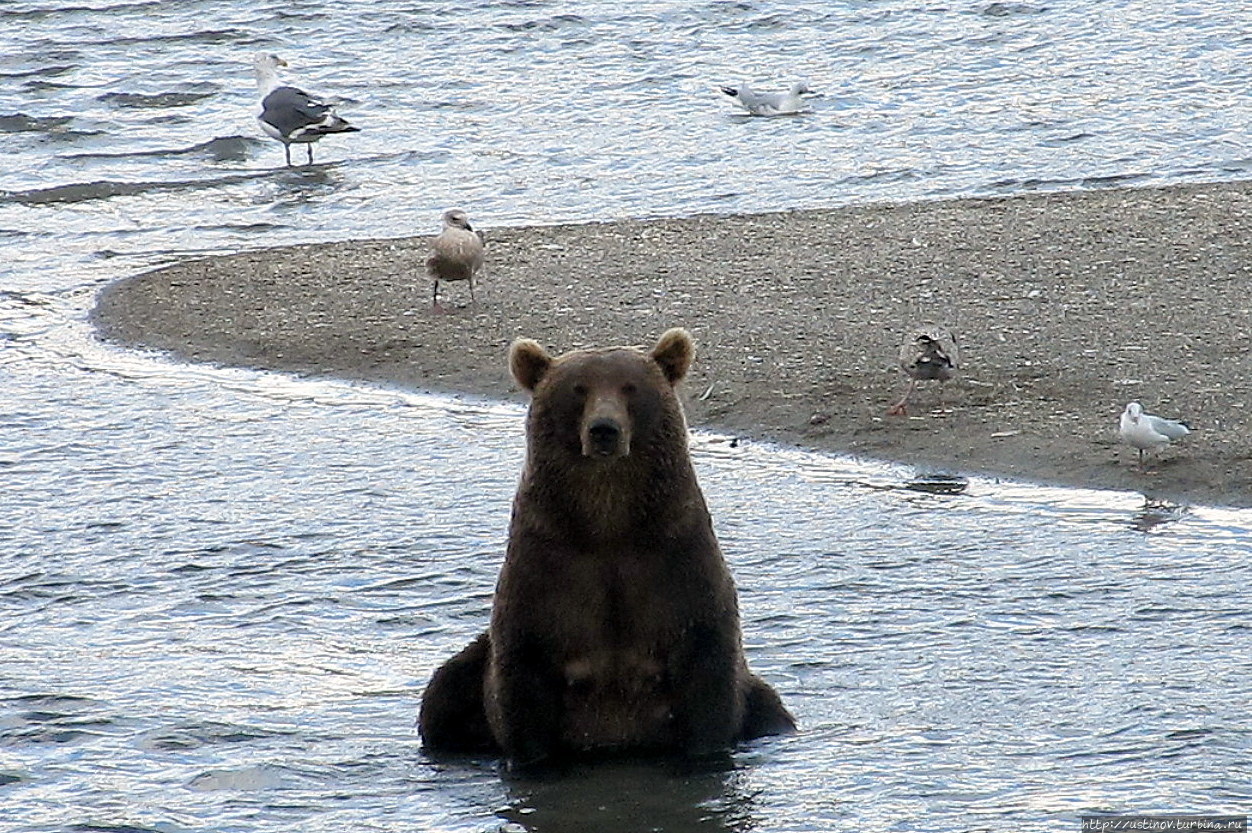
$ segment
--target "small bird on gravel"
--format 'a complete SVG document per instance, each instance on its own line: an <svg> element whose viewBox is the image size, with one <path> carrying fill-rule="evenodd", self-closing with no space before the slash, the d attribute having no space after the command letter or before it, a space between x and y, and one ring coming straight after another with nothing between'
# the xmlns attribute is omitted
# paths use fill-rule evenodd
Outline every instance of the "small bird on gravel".
<svg viewBox="0 0 1252 833"><path fill-rule="evenodd" d="M805 82L795 82L786 93L757 93L744 84L737 87L721 86L721 91L732 99L752 116L774 116L799 114L805 110L805 104L801 96L812 92Z"/></svg>
<svg viewBox="0 0 1252 833"><path fill-rule="evenodd" d="M907 415L906 406L919 381L934 380L946 382L956 374L959 364L959 350L955 339L949 329L933 324L923 324L910 332L901 345L898 355L899 368L910 378L908 387L902 398L888 409L888 415L898 416Z"/></svg>
<svg viewBox="0 0 1252 833"><path fill-rule="evenodd" d="M1142 471L1144 467L1144 451L1149 450L1158 450L1167 447L1172 441L1180 439L1190 433L1190 429L1183 422L1167 419L1144 412L1141 404L1135 400L1126 405L1119 422L1119 435L1120 439L1138 450L1138 467Z"/></svg>
<svg viewBox="0 0 1252 833"><path fill-rule="evenodd" d="M474 296L474 277L484 263L484 244L481 235L473 229L465 212L458 209L451 209L442 214L443 230L432 242L432 252L426 262L427 271L434 280L433 299L433 309L437 312L444 312L438 301L439 281L469 281L471 303L476 303Z"/></svg>

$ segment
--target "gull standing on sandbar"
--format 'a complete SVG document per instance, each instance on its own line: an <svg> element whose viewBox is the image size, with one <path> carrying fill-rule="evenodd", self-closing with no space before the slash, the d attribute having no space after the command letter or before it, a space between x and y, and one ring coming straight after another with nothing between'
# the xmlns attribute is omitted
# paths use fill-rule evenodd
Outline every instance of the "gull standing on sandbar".
<svg viewBox="0 0 1252 833"><path fill-rule="evenodd" d="M1190 433L1189 427L1180 421L1167 419L1144 412L1141 404L1135 400L1126 405L1119 422L1119 436L1122 441L1138 449L1138 469L1144 470L1143 459L1145 450L1155 450L1165 448L1174 440L1180 439Z"/></svg>
<svg viewBox="0 0 1252 833"><path fill-rule="evenodd" d="M770 116L793 115L805 112L805 105L801 96L812 92L805 82L797 82L792 85L787 93L756 93L745 84L736 87L724 86L720 87L721 91L732 99L752 116Z"/></svg>
<svg viewBox="0 0 1252 833"><path fill-rule="evenodd" d="M906 406L919 381L928 380L949 381L956 373L960 362L957 342L949 329L932 324L924 324L911 331L901 345L898 355L899 368L910 378L909 385L902 398L888 409L888 415L899 416L907 414Z"/></svg>
<svg viewBox="0 0 1252 833"><path fill-rule="evenodd" d="M443 230L432 242L432 252L426 262L427 271L434 280L433 309L437 312L443 312L438 300L439 280L450 281L469 280L471 303L476 303L474 296L474 277L484 262L484 245L481 235L472 228L465 212L457 209L451 209L442 214Z"/></svg>
<svg viewBox="0 0 1252 833"><path fill-rule="evenodd" d="M261 99L262 112L257 116L258 124L266 134L283 143L287 166L291 167L290 145L294 143L306 144L308 164L313 165L313 144L325 135L360 131L334 112L333 104L324 102L294 87L281 84L278 77L278 67L287 67L287 62L275 55L267 53L256 53L253 63Z"/></svg>

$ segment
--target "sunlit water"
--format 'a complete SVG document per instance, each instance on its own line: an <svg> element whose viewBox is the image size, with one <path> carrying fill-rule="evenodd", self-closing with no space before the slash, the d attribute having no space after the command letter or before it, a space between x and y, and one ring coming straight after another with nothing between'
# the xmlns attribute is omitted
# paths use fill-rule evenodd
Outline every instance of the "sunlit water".
<svg viewBox="0 0 1252 833"><path fill-rule="evenodd" d="M1247 812L1252 515L1245 511L1145 504L1143 497L947 478L698 435L695 460L740 591L749 658L799 716L802 732L741 749L729 770L615 763L536 783L503 779L491 760L436 765L421 755L413 724L420 689L435 666L484 627L523 445L517 407L255 372L188 367L95 344L84 318L101 283L182 255L295 242L433 232L439 211L456 203L485 225L717 212L1248 176L1250 21L1242 3L966 4L593 3L144 2L0 3L0 474L0 831L685 830L1073 830L1083 812ZM285 55L309 89L337 95L363 132L322 142L314 169L282 170L282 149L256 130L249 56L259 48ZM797 76L820 92L809 115L772 121L736 116L716 84L782 85Z"/></svg>

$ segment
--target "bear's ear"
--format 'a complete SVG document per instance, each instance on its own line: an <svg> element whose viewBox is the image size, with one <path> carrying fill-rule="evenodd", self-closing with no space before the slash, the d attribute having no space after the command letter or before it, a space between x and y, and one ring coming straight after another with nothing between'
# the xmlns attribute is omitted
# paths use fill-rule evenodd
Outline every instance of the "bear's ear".
<svg viewBox="0 0 1252 833"><path fill-rule="evenodd" d="M514 341L510 348L509 356L510 370L515 380L527 390L533 391L551 365L552 358L539 343L531 339L520 338Z"/></svg>
<svg viewBox="0 0 1252 833"><path fill-rule="evenodd" d="M694 355L694 342L689 332L682 328L674 328L663 333L651 351L650 356L661 368L665 376L672 385L684 378L690 368Z"/></svg>

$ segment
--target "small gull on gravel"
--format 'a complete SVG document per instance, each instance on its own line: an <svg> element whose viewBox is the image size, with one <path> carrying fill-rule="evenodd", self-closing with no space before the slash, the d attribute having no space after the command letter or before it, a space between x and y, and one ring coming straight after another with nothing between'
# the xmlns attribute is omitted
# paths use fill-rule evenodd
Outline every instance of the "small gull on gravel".
<svg viewBox="0 0 1252 833"><path fill-rule="evenodd" d="M266 134L283 143L287 167L291 166L290 146L294 143L306 144L308 164L313 164L313 144L327 134L356 132L360 129L353 126L334 112L333 104L318 99L295 87L282 84L278 77L278 67L287 67L287 62L275 55L261 52L255 56L253 63L261 99L262 112L257 116L258 124Z"/></svg>
<svg viewBox="0 0 1252 833"><path fill-rule="evenodd" d="M1145 450L1157 450L1165 448L1173 441L1184 437L1190 433L1189 427L1179 421L1167 419L1144 412L1141 404L1135 400L1126 405L1119 422L1119 435L1120 439L1138 450L1138 467L1142 470Z"/></svg>
<svg viewBox="0 0 1252 833"><path fill-rule="evenodd" d="M899 368L910 378L909 385L902 398L888 409L887 414L895 416L907 415L906 406L919 381L934 380L945 382L956 374L959 364L959 351L955 338L947 328L932 324L923 324L912 330L900 346L898 357Z"/></svg>
<svg viewBox="0 0 1252 833"><path fill-rule="evenodd" d="M427 271L434 280L433 309L438 312L442 311L438 299L439 281L469 281L471 303L476 303L474 297L474 277L484 262L484 245L481 235L473 229L465 212L457 209L445 211L442 217L443 231L432 241L432 252L426 262Z"/></svg>
<svg viewBox="0 0 1252 833"><path fill-rule="evenodd" d="M797 82L792 85L787 93L757 93L750 89L748 85L742 84L737 87L725 86L720 87L721 91L728 96L751 115L762 116L794 115L805 111L805 103L801 96L811 92L805 82Z"/></svg>

